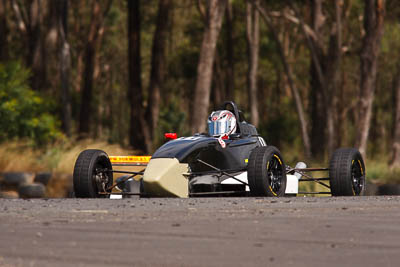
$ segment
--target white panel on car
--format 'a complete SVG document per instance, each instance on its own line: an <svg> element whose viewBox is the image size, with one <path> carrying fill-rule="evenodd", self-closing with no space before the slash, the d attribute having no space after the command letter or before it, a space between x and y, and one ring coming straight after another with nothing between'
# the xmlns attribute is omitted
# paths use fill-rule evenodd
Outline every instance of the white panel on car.
<svg viewBox="0 0 400 267"><path fill-rule="evenodd" d="M234 176L237 179L243 182L248 183L247 172L246 170L245 172L243 172L238 175ZM221 184L242 184L242 183L232 178L229 178L221 182ZM249 187L247 185L246 187L246 191L250 191Z"/></svg>
<svg viewBox="0 0 400 267"><path fill-rule="evenodd" d="M294 175L289 175L288 173L287 178L287 180L285 193L288 194L297 194L298 192L298 178Z"/></svg>

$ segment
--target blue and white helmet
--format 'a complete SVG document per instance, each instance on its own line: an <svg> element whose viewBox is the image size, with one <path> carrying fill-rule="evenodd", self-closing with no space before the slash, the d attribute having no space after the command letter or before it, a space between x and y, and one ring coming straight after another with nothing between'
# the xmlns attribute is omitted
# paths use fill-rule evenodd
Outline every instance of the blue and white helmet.
<svg viewBox="0 0 400 267"><path fill-rule="evenodd" d="M215 111L211 113L210 117L208 119L208 130L210 135L213 136L227 136L236 132L236 119L233 113L227 110L218 110L220 111Z"/></svg>

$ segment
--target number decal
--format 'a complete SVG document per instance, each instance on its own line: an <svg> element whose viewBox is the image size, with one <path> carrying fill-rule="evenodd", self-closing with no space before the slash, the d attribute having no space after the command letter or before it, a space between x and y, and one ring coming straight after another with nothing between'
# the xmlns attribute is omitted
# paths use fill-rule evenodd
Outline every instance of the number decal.
<svg viewBox="0 0 400 267"><path fill-rule="evenodd" d="M182 137L177 139L180 140L185 140L194 141L200 139L200 137L197 137L193 136L191 137Z"/></svg>

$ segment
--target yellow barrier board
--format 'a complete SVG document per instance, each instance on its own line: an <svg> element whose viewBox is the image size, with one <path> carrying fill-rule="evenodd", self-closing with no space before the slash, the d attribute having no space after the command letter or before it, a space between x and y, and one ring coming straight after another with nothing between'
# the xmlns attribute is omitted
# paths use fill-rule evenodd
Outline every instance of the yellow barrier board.
<svg viewBox="0 0 400 267"><path fill-rule="evenodd" d="M152 156L109 156L111 163L147 163L150 161L151 157Z"/></svg>

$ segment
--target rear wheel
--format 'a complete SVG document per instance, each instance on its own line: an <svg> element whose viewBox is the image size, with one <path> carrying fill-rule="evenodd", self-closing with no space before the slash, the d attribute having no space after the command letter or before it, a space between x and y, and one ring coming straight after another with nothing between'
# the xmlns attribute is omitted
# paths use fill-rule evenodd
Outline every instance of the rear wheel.
<svg viewBox="0 0 400 267"><path fill-rule="evenodd" d="M360 153L357 149L353 148L342 148L335 151L332 156L330 161L329 170L329 174L331 190L332 196L352 196L363 195L365 190L365 166L364 162Z"/></svg>
<svg viewBox="0 0 400 267"><path fill-rule="evenodd" d="M286 167L279 151L276 147L270 146L261 147L255 148L250 155L248 167L248 182L251 194L254 196L264 196L279 197L285 195L286 185Z"/></svg>
<svg viewBox="0 0 400 267"><path fill-rule="evenodd" d="M106 197L107 195L100 193L109 193L112 191L107 188L112 185L113 181L112 166L108 156L104 151L100 150L89 149L81 152L76 161L74 169L73 178L73 183L75 195L76 197L89 198L93 198Z"/></svg>

